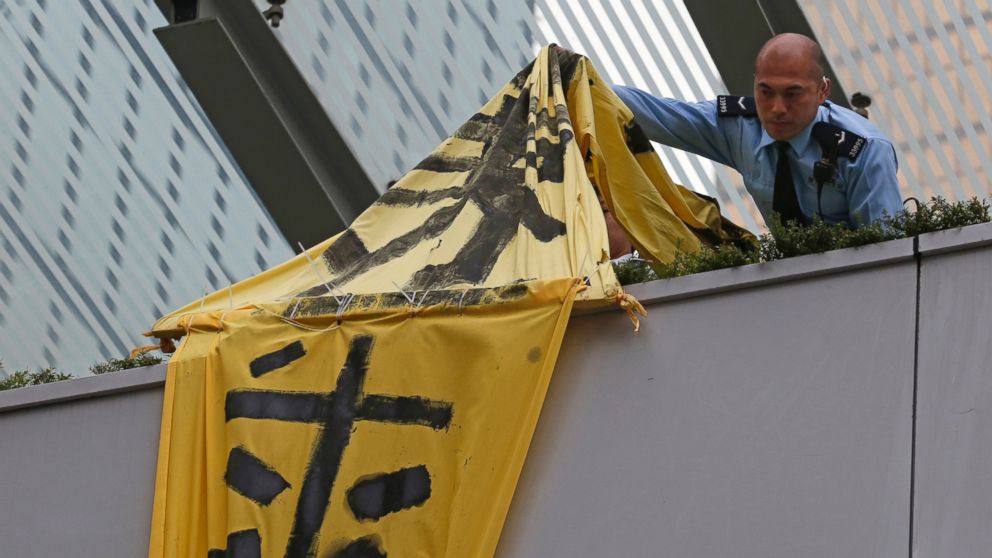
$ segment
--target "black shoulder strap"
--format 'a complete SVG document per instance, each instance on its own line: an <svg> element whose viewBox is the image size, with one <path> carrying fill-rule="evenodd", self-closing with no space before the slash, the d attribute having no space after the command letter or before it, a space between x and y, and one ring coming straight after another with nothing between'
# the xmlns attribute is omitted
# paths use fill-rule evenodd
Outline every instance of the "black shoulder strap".
<svg viewBox="0 0 992 558"><path fill-rule="evenodd" d="M717 116L722 117L740 116L747 117L756 117L757 113L753 97L745 97L726 95L721 95L717 97Z"/></svg>
<svg viewBox="0 0 992 558"><path fill-rule="evenodd" d="M817 122L813 127L811 133L813 137L821 147L825 155L830 154L836 157L846 157L852 161L856 160L866 144L865 138L833 124L825 122Z"/></svg>

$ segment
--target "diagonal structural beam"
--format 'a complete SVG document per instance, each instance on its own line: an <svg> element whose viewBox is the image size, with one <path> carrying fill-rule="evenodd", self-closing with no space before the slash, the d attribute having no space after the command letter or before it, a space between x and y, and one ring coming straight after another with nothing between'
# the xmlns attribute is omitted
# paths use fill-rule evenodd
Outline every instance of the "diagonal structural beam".
<svg viewBox="0 0 992 558"><path fill-rule="evenodd" d="M291 245L311 246L342 230L380 195L293 62L251 0L155 0L169 21L184 20L155 30L157 36L275 222Z"/></svg>
<svg viewBox="0 0 992 558"><path fill-rule="evenodd" d="M775 34L787 32L799 33L817 40L797 0L686 0L685 5L697 28L729 92L736 95L750 95L753 88L753 76L754 58L762 45ZM839 105L850 108L850 102L828 61L826 72L832 83L830 100Z"/></svg>

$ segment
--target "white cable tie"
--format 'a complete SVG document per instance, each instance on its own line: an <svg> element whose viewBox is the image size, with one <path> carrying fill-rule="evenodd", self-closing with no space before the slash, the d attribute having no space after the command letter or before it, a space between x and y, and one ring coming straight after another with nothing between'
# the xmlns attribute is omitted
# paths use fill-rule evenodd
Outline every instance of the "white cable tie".
<svg viewBox="0 0 992 558"><path fill-rule="evenodd" d="M416 291L411 291L413 292L413 296L408 295L407 292L402 289L395 281L390 281L411 305L415 304L416 300Z"/></svg>
<svg viewBox="0 0 992 558"><path fill-rule="evenodd" d="M302 299L301 298L297 298L290 315L291 320L295 319L295 316Z"/></svg>
<svg viewBox="0 0 992 558"><path fill-rule="evenodd" d="M304 324L290 320L284 317L279 317L282 321L297 328L309 331L318 333L322 333L334 330L340 328L339 324L333 324L325 328L320 329L308 326Z"/></svg>
<svg viewBox="0 0 992 558"><path fill-rule="evenodd" d="M469 289L470 288L465 288L459 299L458 307L459 313L459 315L462 315L463 311L463 302L466 295Z"/></svg>
<svg viewBox="0 0 992 558"><path fill-rule="evenodd" d="M341 300L337 295L335 295L329 283L333 284L329 280L325 281L321 276L317 268L315 263L308 253L301 242L297 242L303 254L307 259L312 270L320 282L324 285L328 292L337 302L340 306Z"/></svg>
<svg viewBox="0 0 992 558"><path fill-rule="evenodd" d="M339 304L336 314L336 321L339 325L342 320L343 314L354 298L356 294L350 293L345 296L343 304Z"/></svg>
<svg viewBox="0 0 992 558"><path fill-rule="evenodd" d="M321 333L337 329L341 326L337 324L332 324L325 328L317 328L311 327L275 312L263 306L258 309L273 315L283 322L297 328L313 332Z"/></svg>
<svg viewBox="0 0 992 558"><path fill-rule="evenodd" d="M229 311L233 311L233 285L229 284L228 290L229 294Z"/></svg>
<svg viewBox="0 0 992 558"><path fill-rule="evenodd" d="M202 313L204 306L205 302L205 298L207 297L208 292L205 288L203 296L201 299L200 305L197 313Z"/></svg>

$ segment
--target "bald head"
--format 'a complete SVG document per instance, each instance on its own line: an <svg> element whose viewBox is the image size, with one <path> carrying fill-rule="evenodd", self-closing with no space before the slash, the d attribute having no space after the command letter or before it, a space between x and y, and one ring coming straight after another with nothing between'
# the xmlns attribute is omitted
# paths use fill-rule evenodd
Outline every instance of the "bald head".
<svg viewBox="0 0 992 558"><path fill-rule="evenodd" d="M780 65L785 62L797 65L808 66L811 79L820 80L825 74L825 62L821 48L816 42L806 36L794 33L784 33L775 36L768 40L759 51L755 61L755 73L760 74L766 65Z"/></svg>
<svg viewBox="0 0 992 558"><path fill-rule="evenodd" d="M824 76L825 65L820 47L813 40L801 35L788 33L775 36L763 46L756 58L754 90L757 114L766 132L775 140L788 140L800 133L816 116L819 105L825 101L830 92L830 80Z"/></svg>

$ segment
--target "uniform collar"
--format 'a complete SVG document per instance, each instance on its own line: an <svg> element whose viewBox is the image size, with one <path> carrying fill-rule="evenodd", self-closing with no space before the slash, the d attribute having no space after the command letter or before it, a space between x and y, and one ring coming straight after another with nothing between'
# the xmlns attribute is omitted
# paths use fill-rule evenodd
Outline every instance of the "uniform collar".
<svg viewBox="0 0 992 558"><path fill-rule="evenodd" d="M811 131L814 124L825 119L825 115L826 107L821 105L818 109L817 114L814 118L801 132L788 141L794 151L801 158L805 151L809 147L811 138ZM768 146L774 144L777 140L770 137L762 125L761 138L755 149L755 157L763 149Z"/></svg>

